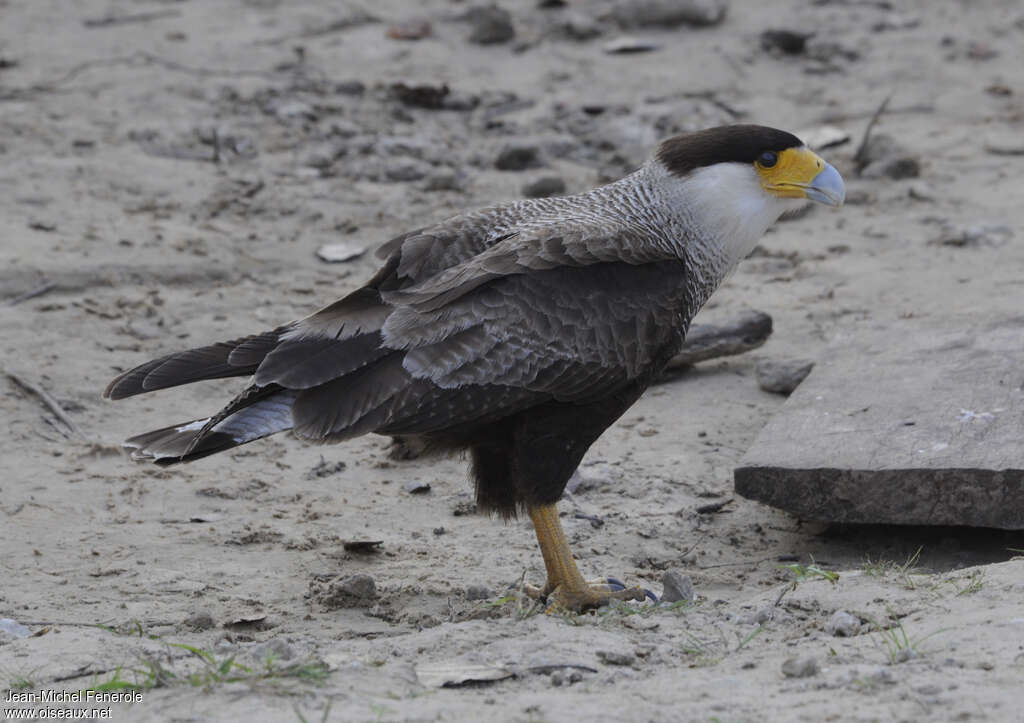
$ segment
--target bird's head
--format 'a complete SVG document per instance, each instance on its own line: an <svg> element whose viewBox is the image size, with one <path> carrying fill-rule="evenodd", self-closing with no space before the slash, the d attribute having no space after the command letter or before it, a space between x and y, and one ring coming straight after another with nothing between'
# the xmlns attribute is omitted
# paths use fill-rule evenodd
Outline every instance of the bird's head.
<svg viewBox="0 0 1024 723"><path fill-rule="evenodd" d="M788 132L756 125L734 125L707 129L670 138L661 144L652 163L668 194L698 229L697 238L715 246L731 268L751 251L768 227L787 211L794 210L809 200L832 206L842 205L845 195L843 180L836 169L805 146L799 138Z"/></svg>

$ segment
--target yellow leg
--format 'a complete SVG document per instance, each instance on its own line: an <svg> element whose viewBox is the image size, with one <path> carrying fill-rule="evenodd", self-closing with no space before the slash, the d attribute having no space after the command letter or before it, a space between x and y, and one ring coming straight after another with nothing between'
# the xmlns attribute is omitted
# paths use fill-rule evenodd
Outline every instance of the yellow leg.
<svg viewBox="0 0 1024 723"><path fill-rule="evenodd" d="M547 582L543 589L533 588L530 592L537 597L548 597L553 607L577 611L606 605L611 599L633 600L644 600L645 590L635 587L622 590L613 590L606 584L589 584L581 575L573 558L560 522L555 504L529 507L529 514L534 526L547 571Z"/></svg>

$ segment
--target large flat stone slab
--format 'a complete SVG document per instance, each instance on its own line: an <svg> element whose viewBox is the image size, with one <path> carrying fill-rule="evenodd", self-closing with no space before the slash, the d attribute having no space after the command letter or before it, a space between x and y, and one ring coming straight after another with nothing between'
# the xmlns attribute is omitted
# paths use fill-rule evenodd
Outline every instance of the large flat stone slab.
<svg viewBox="0 0 1024 723"><path fill-rule="evenodd" d="M832 345L775 417L767 424L734 473L737 493L809 519L835 522L978 526L1024 530L1024 317L998 320L966 317L902 321L886 327L865 325Z"/></svg>

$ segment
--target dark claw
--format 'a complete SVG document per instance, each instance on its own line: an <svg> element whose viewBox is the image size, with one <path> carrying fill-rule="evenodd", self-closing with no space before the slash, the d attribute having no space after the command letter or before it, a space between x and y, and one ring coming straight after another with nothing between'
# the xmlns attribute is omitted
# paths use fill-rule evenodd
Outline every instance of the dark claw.
<svg viewBox="0 0 1024 723"><path fill-rule="evenodd" d="M621 591L627 588L624 583L616 578L609 577L605 580L611 588L613 592Z"/></svg>
<svg viewBox="0 0 1024 723"><path fill-rule="evenodd" d="M645 597L651 599L655 603L659 602L657 595L648 589L644 589Z"/></svg>

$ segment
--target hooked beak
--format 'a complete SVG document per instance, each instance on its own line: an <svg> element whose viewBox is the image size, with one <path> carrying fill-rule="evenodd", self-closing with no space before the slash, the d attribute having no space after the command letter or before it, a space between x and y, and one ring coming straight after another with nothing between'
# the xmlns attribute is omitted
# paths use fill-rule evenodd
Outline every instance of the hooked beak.
<svg viewBox="0 0 1024 723"><path fill-rule="evenodd" d="M826 162L823 169L816 174L809 184L805 187L804 192L808 199L831 206L841 206L845 198L845 187L842 178L836 169Z"/></svg>

